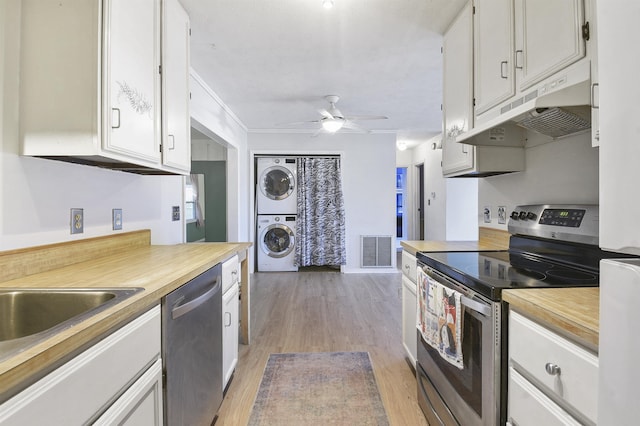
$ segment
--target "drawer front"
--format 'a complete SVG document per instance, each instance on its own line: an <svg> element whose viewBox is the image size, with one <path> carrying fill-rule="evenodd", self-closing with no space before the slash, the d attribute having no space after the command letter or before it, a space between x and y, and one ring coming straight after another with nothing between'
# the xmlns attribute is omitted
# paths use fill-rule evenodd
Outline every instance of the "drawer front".
<svg viewBox="0 0 640 426"><path fill-rule="evenodd" d="M416 276L417 261L416 257L407 252L403 250L402 255L402 271L404 275L408 277L411 281L415 283L417 281Z"/></svg>
<svg viewBox="0 0 640 426"><path fill-rule="evenodd" d="M223 292L239 281L239 274L240 272L238 256L234 255L233 257L229 259L222 263L222 280Z"/></svg>
<svg viewBox="0 0 640 426"><path fill-rule="evenodd" d="M517 370L539 382L545 392L560 402L569 404L591 421L596 422L597 415L598 360L597 356L578 345L515 312L510 311L509 322L509 350L510 362ZM552 366L555 365L559 370L554 374Z"/></svg>
<svg viewBox="0 0 640 426"><path fill-rule="evenodd" d="M536 426L543 425L547 426L580 425L578 421L552 401L537 388L514 370L513 368L509 368L508 424L520 426Z"/></svg>

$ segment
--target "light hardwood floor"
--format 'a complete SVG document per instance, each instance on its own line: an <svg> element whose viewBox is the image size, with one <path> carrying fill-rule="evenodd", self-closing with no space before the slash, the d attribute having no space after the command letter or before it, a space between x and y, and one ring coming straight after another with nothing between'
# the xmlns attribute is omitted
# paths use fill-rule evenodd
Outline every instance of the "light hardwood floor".
<svg viewBox="0 0 640 426"><path fill-rule="evenodd" d="M401 340L401 274L342 274L338 272L299 272L295 273L257 273L252 276L251 289L251 345L240 345L239 360L235 375L222 404L216 425L246 425L267 360L271 353L302 352L369 351L378 385L391 426L428 425L416 401L416 383L414 374L406 360Z"/></svg>

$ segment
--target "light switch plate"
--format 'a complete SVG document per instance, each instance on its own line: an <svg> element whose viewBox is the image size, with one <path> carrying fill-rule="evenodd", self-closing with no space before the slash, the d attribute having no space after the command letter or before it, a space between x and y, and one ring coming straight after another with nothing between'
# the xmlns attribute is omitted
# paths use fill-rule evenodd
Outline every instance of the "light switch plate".
<svg viewBox="0 0 640 426"><path fill-rule="evenodd" d="M112 209L112 229L115 230L121 230L122 228L123 222L122 209Z"/></svg>
<svg viewBox="0 0 640 426"><path fill-rule="evenodd" d="M179 221L180 219L180 207L178 206L172 206L172 221Z"/></svg>
<svg viewBox="0 0 640 426"><path fill-rule="evenodd" d="M505 224L507 219L506 208L506 206L498 206L497 214L498 216L498 223L501 224Z"/></svg>
<svg viewBox="0 0 640 426"><path fill-rule="evenodd" d="M489 206L485 206L483 210L484 223L490 223L491 221L491 207Z"/></svg>

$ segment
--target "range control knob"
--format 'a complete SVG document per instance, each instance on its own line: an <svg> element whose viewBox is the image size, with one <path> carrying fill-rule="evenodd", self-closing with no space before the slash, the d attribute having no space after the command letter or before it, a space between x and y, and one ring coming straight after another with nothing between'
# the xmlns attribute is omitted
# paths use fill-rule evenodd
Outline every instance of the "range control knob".
<svg viewBox="0 0 640 426"><path fill-rule="evenodd" d="M522 220L526 220L527 218L527 212L523 211L520 211L519 215L519 219Z"/></svg>
<svg viewBox="0 0 640 426"><path fill-rule="evenodd" d="M519 218L519 213L517 211L513 211L510 216L512 220L518 220Z"/></svg>
<svg viewBox="0 0 640 426"><path fill-rule="evenodd" d="M527 219L530 220L535 220L536 218L536 214L532 212L528 212L527 215Z"/></svg>

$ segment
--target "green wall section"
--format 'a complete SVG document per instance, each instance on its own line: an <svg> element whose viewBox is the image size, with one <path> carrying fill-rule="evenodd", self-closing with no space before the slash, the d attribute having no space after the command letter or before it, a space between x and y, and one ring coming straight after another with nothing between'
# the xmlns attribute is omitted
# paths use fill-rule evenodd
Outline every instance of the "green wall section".
<svg viewBox="0 0 640 426"><path fill-rule="evenodd" d="M227 237L227 232L226 225L227 221L226 212L226 161L193 161L191 167L191 174L204 174L205 198L205 228L197 228L194 223L187 224L187 242L200 240L204 237L206 242L225 242Z"/></svg>

